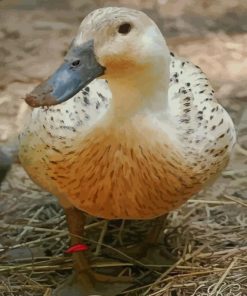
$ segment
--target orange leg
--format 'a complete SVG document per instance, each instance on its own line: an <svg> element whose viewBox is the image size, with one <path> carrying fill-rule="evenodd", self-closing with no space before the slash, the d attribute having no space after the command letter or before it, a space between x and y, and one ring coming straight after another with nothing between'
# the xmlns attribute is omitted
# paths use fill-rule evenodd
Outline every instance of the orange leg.
<svg viewBox="0 0 247 296"><path fill-rule="evenodd" d="M161 234L164 227L164 223L167 215L163 215L163 216L156 218L151 222L149 223L153 223L153 225L146 235L143 241L130 247L123 247L117 248L121 251L127 255L134 258L144 258L147 254L149 249L152 249L153 247L157 247L159 243L159 239Z"/></svg>
<svg viewBox="0 0 247 296"><path fill-rule="evenodd" d="M151 227L151 229L148 233L144 241L146 244L151 246L156 245L158 244L160 236L164 227L164 223L167 215L164 215L159 217L155 219L154 219L153 223L154 223L153 227Z"/></svg>
<svg viewBox="0 0 247 296"><path fill-rule="evenodd" d="M71 240L71 245L79 244L83 244L83 240L82 238L84 231L85 220L85 216L82 211L79 210L73 207L65 209L65 211L68 227L69 232ZM82 282L83 286L89 290L92 290L93 286L93 280L92 271L90 267L89 263L85 256L83 252L76 252L72 254L73 260L73 266L76 273L76 277L80 278L81 283Z"/></svg>
<svg viewBox="0 0 247 296"><path fill-rule="evenodd" d="M107 288L105 283L124 282L130 281L130 277L115 277L97 273L92 270L88 261L83 252L76 252L72 254L73 258L73 265L75 273L73 277L68 279L63 285L56 290L54 295L59 296L68 296L66 295L74 296L81 295L79 296L89 295L97 293L102 293L102 288L103 291ZM83 244L83 240L82 237L84 228L85 220L85 215L79 210L73 207L69 208L66 208L65 211L69 231L71 239L71 245L79 244Z"/></svg>

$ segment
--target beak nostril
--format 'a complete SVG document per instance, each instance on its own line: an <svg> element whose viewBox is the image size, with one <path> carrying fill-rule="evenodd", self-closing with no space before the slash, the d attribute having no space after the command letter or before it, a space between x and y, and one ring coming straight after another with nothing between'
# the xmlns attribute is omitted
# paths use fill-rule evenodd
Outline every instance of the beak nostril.
<svg viewBox="0 0 247 296"><path fill-rule="evenodd" d="M74 61L70 64L74 67L76 67L80 65L80 60L76 60Z"/></svg>

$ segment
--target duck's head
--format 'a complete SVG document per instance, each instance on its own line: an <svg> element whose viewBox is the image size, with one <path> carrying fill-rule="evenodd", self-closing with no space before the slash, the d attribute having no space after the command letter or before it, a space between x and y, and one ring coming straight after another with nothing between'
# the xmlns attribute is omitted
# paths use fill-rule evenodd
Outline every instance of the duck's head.
<svg viewBox="0 0 247 296"><path fill-rule="evenodd" d="M169 52L165 40L157 26L147 15L140 11L124 8L114 8L110 7L96 10L91 13L84 19L79 28L78 32L71 45L62 65L56 70L54 74L41 84L34 89L26 98L26 102L33 107L47 106L59 104L71 98L94 79L99 78L107 79L111 85L111 81L118 81L122 84L136 80L136 87L143 86L151 83L152 79L157 80L161 73L166 72L167 79L164 83L168 84L169 72Z"/></svg>

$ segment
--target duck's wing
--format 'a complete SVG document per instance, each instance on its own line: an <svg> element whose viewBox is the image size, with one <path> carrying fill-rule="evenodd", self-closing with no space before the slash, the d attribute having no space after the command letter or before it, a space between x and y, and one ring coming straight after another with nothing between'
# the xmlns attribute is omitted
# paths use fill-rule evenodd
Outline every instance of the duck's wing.
<svg viewBox="0 0 247 296"><path fill-rule="evenodd" d="M76 118L82 120L81 125L85 127L85 128L89 127L100 120L104 115L108 109L112 96L110 89L106 80L100 79L96 79L74 96L71 103L72 107L70 105L71 112L70 117L76 116Z"/></svg>
<svg viewBox="0 0 247 296"><path fill-rule="evenodd" d="M226 151L230 151L236 140L236 136L233 123L228 113L217 101L214 94L214 91L207 77L200 68L187 60L171 54L170 75L170 83L168 99L169 103L169 110L173 119L173 123L177 127L177 131L184 146L204 152L208 152L210 148L212 152L212 156L217 157L217 153L222 153Z"/></svg>
<svg viewBox="0 0 247 296"><path fill-rule="evenodd" d="M42 107L33 109L31 117L26 126L25 131L35 135L39 135L39 138L43 136L44 137L50 136L52 142L56 139L65 139L75 138L78 133L81 137L89 131L92 126L102 118L108 109L111 98L111 93L107 82L102 79L97 79L92 82L74 96L74 97L67 101L58 105L52 106L48 108L42 108Z"/></svg>

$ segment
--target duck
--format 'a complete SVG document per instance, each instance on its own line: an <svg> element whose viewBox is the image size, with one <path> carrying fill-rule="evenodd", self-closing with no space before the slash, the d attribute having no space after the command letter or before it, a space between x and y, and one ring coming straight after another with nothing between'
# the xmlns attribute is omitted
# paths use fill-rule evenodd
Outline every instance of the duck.
<svg viewBox="0 0 247 296"><path fill-rule="evenodd" d="M45 190L55 195L65 211L72 244L81 243L85 217L84 213L109 220L120 219L152 219L160 217L179 207L191 197L213 182L227 165L236 139L235 128L230 116L217 100L209 80L200 68L187 60L170 52L165 39L155 22L142 11L121 7L108 7L95 10L84 18L72 42L61 66L46 80L25 97L26 103L32 107L32 114L20 137L19 159L33 181ZM114 280L109 276L94 272L83 252L74 253L75 285L81 285L81 295L90 295L95 292L95 282Z"/></svg>

